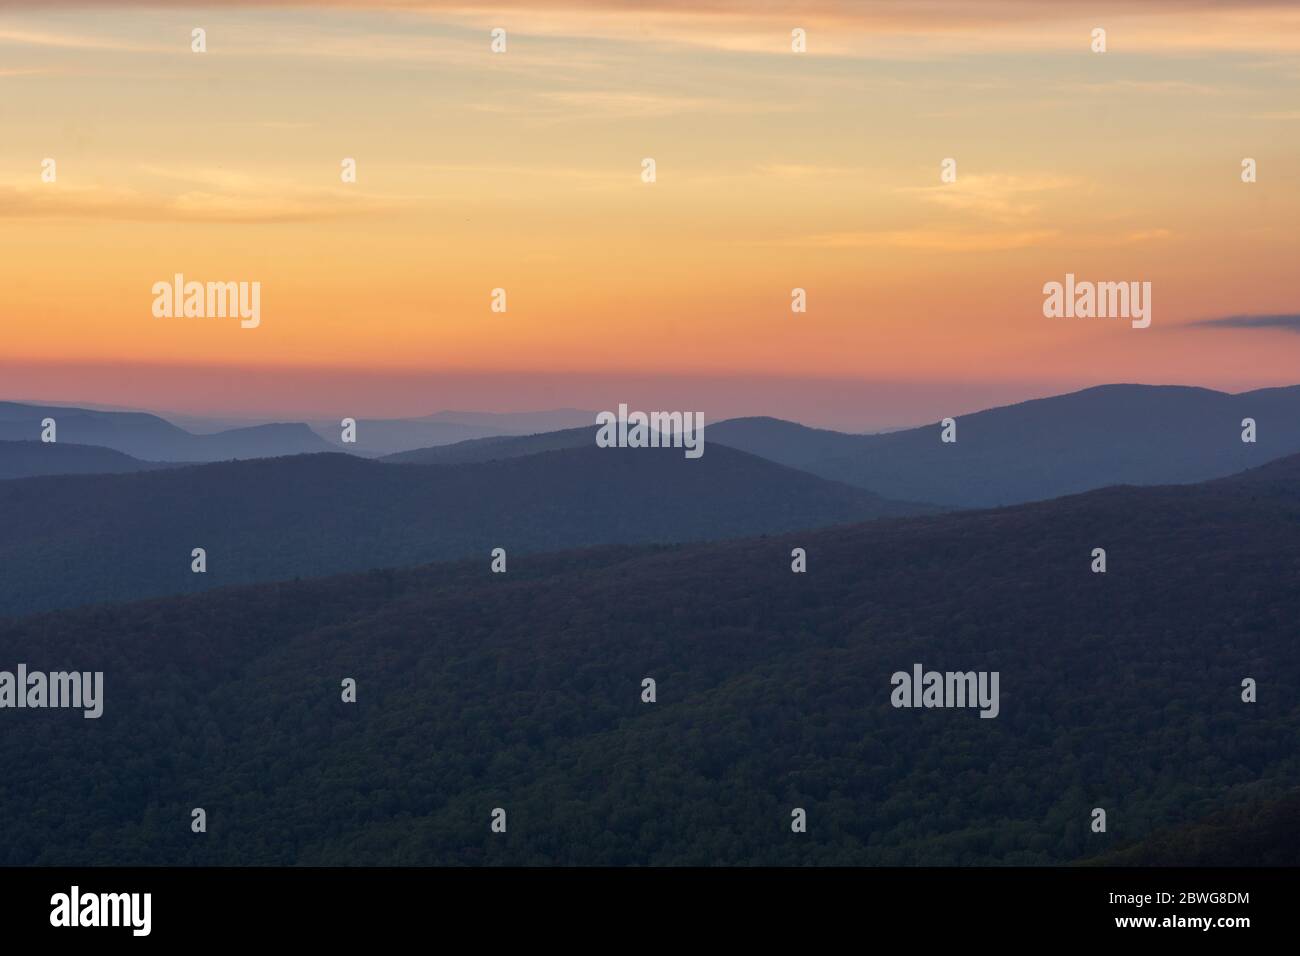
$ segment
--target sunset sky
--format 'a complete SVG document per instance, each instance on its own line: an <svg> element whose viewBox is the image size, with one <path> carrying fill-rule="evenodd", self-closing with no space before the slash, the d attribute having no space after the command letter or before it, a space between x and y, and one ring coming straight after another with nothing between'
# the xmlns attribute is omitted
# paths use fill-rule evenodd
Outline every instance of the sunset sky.
<svg viewBox="0 0 1300 956"><path fill-rule="evenodd" d="M1103 382L1183 383L1235 390L1300 382L1300 9L1280 3L1151 2L1133 3L564 2L347 4L0 3L0 399L84 401L177 411L259 415L418 415L450 407L508 410L565 406L701 408L707 419L765 413L838 427L881 428ZM1153 326L1140 331L1121 320L1044 318L1042 285L1070 272L1084 280L1152 282ZM180 272L188 279L261 282L261 327L247 330L231 319L154 318L151 286ZM808 313L790 313L791 288L807 289ZM340 182L342 158L356 157L358 183ZM490 52L491 28L507 29L508 52ZM807 30L808 53L790 51L791 29ZM1258 161L1258 183L1241 182L1242 158ZM190 52L192 28L207 30L207 53ZM1090 51L1092 28L1107 29L1107 53ZM655 158L658 182L641 182L642 158ZM941 161L957 160L957 182L940 182ZM507 290L508 313L489 310L496 287ZM42 159L57 161L57 182L41 182Z"/></svg>

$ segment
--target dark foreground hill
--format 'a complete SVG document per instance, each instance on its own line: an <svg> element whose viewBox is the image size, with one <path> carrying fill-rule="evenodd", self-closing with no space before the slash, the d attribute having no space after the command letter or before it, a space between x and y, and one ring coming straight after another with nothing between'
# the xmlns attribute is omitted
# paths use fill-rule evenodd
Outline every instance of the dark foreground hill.
<svg viewBox="0 0 1300 956"><path fill-rule="evenodd" d="M902 519L743 541L532 556L492 575L486 560L269 585L0 622L3 668L103 670L104 716L92 721L68 711L0 710L0 864L1045 864L1087 859L1240 803L1280 796L1300 783L1300 641L1300 459L1240 478L1196 486L1115 489L999 511ZM918 664L940 671L998 671L1000 714L982 720L974 709L894 709L890 675ZM791 548L807 549L808 572L790 573ZM1093 548L1107 548L1108 573L1090 573ZM489 831L494 807L507 811L507 833ZM357 680L357 703L340 702L343 679ZM807 833L791 832L792 809L807 810ZM207 833L191 833L191 810L206 810ZM1243 679L1258 681L1258 703L1241 701ZM1107 810L1107 832L1090 831L1093 808ZM656 680L656 703L642 703L643 678Z"/></svg>
<svg viewBox="0 0 1300 956"><path fill-rule="evenodd" d="M687 460L680 449L601 449L589 446L500 462L450 467L392 465L335 454L221 463L126 475L56 476L0 483L0 615L198 590L221 586L474 556L486 566L492 549L501 547L511 555L600 544L695 541L830 525L934 509L895 503L727 448L711 448L698 460ZM206 573L192 573L191 554L196 547L206 550Z"/></svg>
<svg viewBox="0 0 1300 956"><path fill-rule="evenodd" d="M96 474L123 473L169 467L165 464L146 462L109 448L62 443L43 443L39 441L0 441L0 480L58 474Z"/></svg>

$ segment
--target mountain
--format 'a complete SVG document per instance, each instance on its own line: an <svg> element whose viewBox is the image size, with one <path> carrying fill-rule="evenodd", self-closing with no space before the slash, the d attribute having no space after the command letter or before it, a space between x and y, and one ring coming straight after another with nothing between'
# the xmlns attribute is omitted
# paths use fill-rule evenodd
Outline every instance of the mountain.
<svg viewBox="0 0 1300 956"><path fill-rule="evenodd" d="M193 434L155 415L137 412L101 411L76 407L29 405L0 401L0 441L37 441L41 438L43 419L52 418L57 424L57 442L110 448L136 458L160 462L192 462L265 457L326 451L332 447L302 423L268 424L231 429L208 434Z"/></svg>
<svg viewBox="0 0 1300 956"><path fill-rule="evenodd" d="M498 436L473 439L436 447L420 448L386 456L383 461L400 464L462 464L501 460L526 456L542 452L595 446L596 425L521 436Z"/></svg>
<svg viewBox="0 0 1300 956"><path fill-rule="evenodd" d="M273 423L232 429L209 434L192 436L190 448L177 450L168 460L202 462L260 458L313 453L329 450L331 446L314 433L306 423Z"/></svg>
<svg viewBox="0 0 1300 956"><path fill-rule="evenodd" d="M0 401L0 441L40 441L43 419L53 418L57 425L57 438L59 442L107 447L138 458L164 460L163 451L172 451L194 436L158 417L147 413L102 411L74 407L29 405Z"/></svg>
<svg viewBox="0 0 1300 956"><path fill-rule="evenodd" d="M1201 485L1110 489L1007 509L896 519L740 541L600 549L512 559L507 574L491 574L481 540L472 561L258 586L0 621L3 667L103 671L103 716L33 709L3 711L0 865L184 864L1031 865L1088 860L1250 801L1281 799L1300 784L1300 641L1300 458L1245 475ZM892 674L919 664L930 670L998 672L1000 710L991 720L968 708L895 709ZM300 493L316 500L343 471L420 475L419 467L307 458L317 477L307 480L293 459L125 476L112 481L151 484L180 475L209 495L246 468L265 481L288 468ZM672 496L651 494L660 475L620 502L625 510L672 510ZM372 497L342 510L359 538L381 522ZM569 497L574 518L602 509L596 483ZM620 481L635 481L650 459L628 456ZM791 548L807 549L807 573L790 573ZM1091 573L1093 547L1108 549L1108 572ZM276 508L251 508L239 521L274 521ZM83 545L59 569L103 557ZM192 808L206 809L207 833L190 832ZM1258 704L1240 699L1245 677L1258 680ZM491 812L507 811L508 833L490 833ZM491 468L445 469L482 484ZM791 832L792 808L806 810L807 833ZM1090 831L1093 808L1107 810L1107 832ZM315 500L297 516L308 527L323 514ZM356 703L341 702L343 679L356 680ZM655 702L642 702L644 678L654 679ZM510 468L536 469L539 457L514 460Z"/></svg>
<svg viewBox="0 0 1300 956"><path fill-rule="evenodd" d="M861 450L873 436L855 435L824 429L818 429L772 417L753 417L726 420L706 426L706 438L794 467L805 468Z"/></svg>
<svg viewBox="0 0 1300 956"><path fill-rule="evenodd" d="M61 443L44 443L37 441L0 441L0 480L45 475L119 473L154 469L168 466L162 464L142 461L109 448Z"/></svg>
<svg viewBox="0 0 1300 956"><path fill-rule="evenodd" d="M491 427L503 433L525 434L566 429L590 424L595 421L596 412L570 408L562 408L541 411L500 413L464 411L442 411L414 420L445 422Z"/></svg>
<svg viewBox="0 0 1300 956"><path fill-rule="evenodd" d="M163 419L167 422L193 434L206 434L265 423L265 418L235 416L222 414L195 414L159 409L143 409L135 407L80 401L39 402L13 398L12 403L23 405L43 405L60 409L71 409L80 411L121 412L144 414Z"/></svg>
<svg viewBox="0 0 1300 956"><path fill-rule="evenodd" d="M344 445L341 440L342 430L339 423L315 422L312 426L316 433L337 448L372 458L401 453L411 449L443 446L464 441L498 436L502 434L495 429L482 426L451 422L408 420L381 420L361 419L356 422L356 442Z"/></svg>
<svg viewBox="0 0 1300 956"><path fill-rule="evenodd" d="M903 497L957 507L988 507L1051 498L1116 484L1147 485L1204 481L1300 451L1300 386L1230 395L1205 389L1170 386L1110 385L961 416L957 420L957 442L941 443L939 424L880 435L855 436L810 429L771 419L735 419L706 427L705 438L892 498ZM1258 443L1242 443L1242 419L1250 417L1258 423Z"/></svg>
<svg viewBox="0 0 1300 956"><path fill-rule="evenodd" d="M961 416L957 422L957 443L942 443L939 424L881 434L856 435L815 428L773 418L741 418L706 424L705 442L737 449L819 476L863 488L890 499L931 501L949 507L990 507L1051 498L1118 484L1149 485L1196 482L1231 474L1260 463L1300 452L1300 386L1233 395L1202 389L1167 386L1112 385ZM390 456L386 460L410 463L443 463L497 460L544 449L576 447L592 442L592 426L529 436L485 438ZM1243 444L1241 420L1249 417L1257 420L1258 442Z"/></svg>
<svg viewBox="0 0 1300 956"><path fill-rule="evenodd" d="M591 446L496 462L454 466L395 465L334 454L229 462L126 475L59 476L0 483L0 579L0 614L198 590L217 586L473 556L487 562L492 549L503 546L510 555L607 543L673 542L734 537L933 510L926 506L901 504L722 447L709 448L703 458L688 460L680 449L603 449ZM207 573L191 572L192 549L206 549Z"/></svg>
<svg viewBox="0 0 1300 956"><path fill-rule="evenodd" d="M495 413L446 411L412 419L366 419L357 421L356 442L342 447L339 423L334 421L313 423L317 434L349 451L370 457L389 456L404 452L468 441L511 435L530 434L592 423L596 414L572 409L559 409L549 411L514 413Z"/></svg>

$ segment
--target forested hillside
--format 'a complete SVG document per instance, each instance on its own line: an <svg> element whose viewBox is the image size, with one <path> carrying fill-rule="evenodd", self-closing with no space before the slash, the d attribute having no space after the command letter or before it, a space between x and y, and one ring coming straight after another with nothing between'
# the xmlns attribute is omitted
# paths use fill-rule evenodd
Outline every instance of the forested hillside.
<svg viewBox="0 0 1300 956"><path fill-rule="evenodd" d="M1097 865L1211 867L1264 866L1300 867L1300 791L1293 791L1281 797L1267 800L1247 800L1194 823L1163 830L1131 846L1105 854L1087 862Z"/></svg>
<svg viewBox="0 0 1300 956"><path fill-rule="evenodd" d="M272 585L38 616L0 624L4 668L103 670L104 716L90 721L71 711L10 710L0 744L0 863L615 864L1041 864L1085 860L1245 801L1279 797L1299 784L1300 461L1292 459L1240 478L1184 488L1117 488L1015 509L880 521L843 528L712 544L605 549L514 560L506 574L492 574L485 560ZM912 667L1000 672L1000 715L989 720L970 709L894 709L890 674ZM191 809L207 810L208 833L191 833ZM807 549L808 572L791 573L792 548ZM508 832L490 833L490 812L507 810ZM1090 571L1094 547L1108 550L1107 573ZM808 832L790 832L794 807L807 810ZM342 679L357 680L357 703L340 701ZM1258 681L1258 703L1242 702L1242 679ZM1107 810L1107 833L1088 829L1096 807ZM641 701L645 677L656 680L656 703Z"/></svg>

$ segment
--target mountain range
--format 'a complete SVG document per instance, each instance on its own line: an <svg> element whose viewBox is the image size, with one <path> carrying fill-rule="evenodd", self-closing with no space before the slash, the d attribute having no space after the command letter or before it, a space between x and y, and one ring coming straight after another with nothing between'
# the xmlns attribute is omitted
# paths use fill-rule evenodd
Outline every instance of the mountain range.
<svg viewBox="0 0 1300 956"><path fill-rule="evenodd" d="M196 462L254 458L325 451L333 448L304 423L273 423L226 430L210 434L193 434L155 415L139 412L101 411L75 407L31 405L0 401L0 442L41 442L44 419L54 419L56 442L109 448L148 462Z"/></svg>
<svg viewBox="0 0 1300 956"><path fill-rule="evenodd" d="M934 511L931 506L895 502L719 445L699 460L687 460L680 449L602 449L591 445L506 460L450 466L396 465L336 453L214 463L122 474L46 476L0 482L0 581L0 615L190 591L219 586L475 556L486 565L493 548L502 547L518 562L529 553L610 543L676 542L725 538L853 522L876 517ZM191 552L198 547L206 550L207 572L191 572Z"/></svg>
<svg viewBox="0 0 1300 956"><path fill-rule="evenodd" d="M369 457L377 457L464 441L551 431L579 426L594 421L595 413L572 409L559 409L539 412L499 413L445 411L422 417L399 419L357 419L356 442L342 445L339 422L313 422L313 429L344 451Z"/></svg>
<svg viewBox="0 0 1300 956"><path fill-rule="evenodd" d="M327 421L243 424L233 428L217 419L172 415L173 421L153 413L109 408L0 402L0 479L51 474L88 473L96 458L90 452L37 454L37 449L13 447L6 443L40 441L45 418L55 419L57 440L43 445L78 445L115 451L120 455L101 455L105 472L147 470L163 464L259 458L329 451L342 451L364 457L376 457L481 438L502 437L571 427L593 421L595 414L574 409L511 413L444 411L421 417L402 419L363 419L356 421L355 442L343 444L341 420Z"/></svg>
<svg viewBox="0 0 1300 956"><path fill-rule="evenodd" d="M882 434L856 435L813 428L774 418L738 418L705 425L706 444L732 447L823 477L866 489L887 498L925 501L949 507L978 508L1041 500L1118 484L1150 485L1197 482L1227 475L1300 451L1300 386L1233 394L1178 386L1109 385L956 417L956 442L942 442L940 423ZM494 460L548 448L577 447L591 442L594 429L586 428L515 438L491 438L389 456L388 461L430 463ZM1242 442L1243 419L1256 421L1257 441Z"/></svg>
<svg viewBox="0 0 1300 956"><path fill-rule="evenodd" d="M1179 386L1109 385L955 417L956 442L942 442L940 423L882 434L858 435L813 428L773 418L740 418L705 424L708 447L728 446L827 479L859 487L887 499L924 501L950 508L990 507L1051 498L1116 484L1148 485L1195 482L1223 476L1300 451L1300 386L1233 394ZM594 444L594 428L588 413L576 410L513 414L446 412L415 419L358 421L356 444L342 445L337 424L315 423L319 436L305 423L265 425L194 435L152 415L0 404L0 439L35 441L42 416L58 418L60 441L108 447L153 462L211 461L338 450L404 464L462 464L491 461ZM55 473L72 459L10 454L0 446L0 473L10 477ZM1256 442L1241 441L1246 419L1255 422ZM120 459L109 470L126 470Z"/></svg>
<svg viewBox="0 0 1300 956"><path fill-rule="evenodd" d="M1051 498L1115 484L1147 485L1204 481L1300 452L1300 386L1261 390L1233 395L1204 389L1167 386L1114 385L1101 387L957 417L957 442L942 444L938 425L863 438L809 462L802 455L769 456L825 477L844 481L889 497L904 488L911 497L957 507L984 507ZM741 442L723 426L717 440L761 454L751 443ZM1248 417L1257 424L1257 442L1242 442L1243 423Z"/></svg>
<svg viewBox="0 0 1300 956"><path fill-rule="evenodd" d="M106 474L153 470L172 466L166 463L147 462L107 447L71 444L66 442L44 443L37 441L0 441L0 480L46 475L87 474Z"/></svg>

